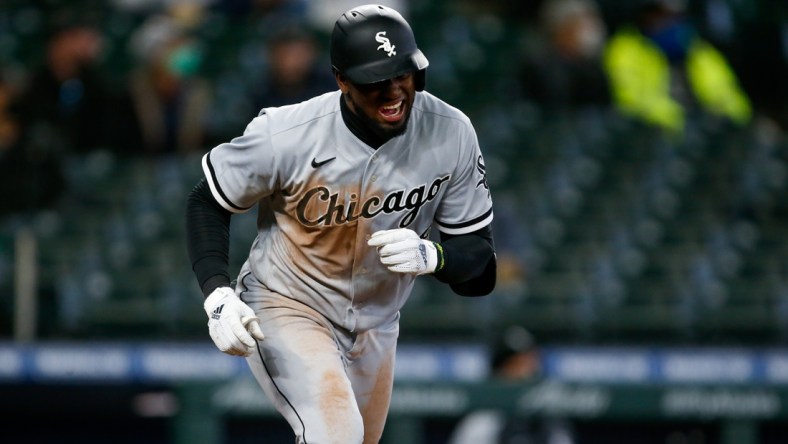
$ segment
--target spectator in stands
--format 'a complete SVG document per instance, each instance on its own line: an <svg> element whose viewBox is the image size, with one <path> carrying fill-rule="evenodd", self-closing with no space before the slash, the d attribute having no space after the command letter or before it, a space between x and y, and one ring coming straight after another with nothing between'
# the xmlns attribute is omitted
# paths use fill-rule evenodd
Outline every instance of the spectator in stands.
<svg viewBox="0 0 788 444"><path fill-rule="evenodd" d="M460 420L449 439L449 444L469 444L490 443L513 444L521 443L538 444L570 444L574 442L571 431L565 423L557 419L537 418L526 418L513 416L508 412L484 409L471 412ZM494 380L516 384L532 381L540 375L541 371L540 353L533 337L529 331L520 325L511 325L504 328L491 347L491 375Z"/></svg>
<svg viewBox="0 0 788 444"><path fill-rule="evenodd" d="M366 2L355 0L310 1L308 0L290 0L290 2L303 5L304 9L303 13L313 28L320 32L330 34L337 16L348 10ZM411 0L379 0L371 3L379 4L396 10L402 14L406 19L411 20Z"/></svg>
<svg viewBox="0 0 788 444"><path fill-rule="evenodd" d="M267 77L256 97L256 111L264 107L277 106L296 103L336 89L336 82L326 67L328 63L319 57L321 53L315 36L309 28L296 24L284 26L275 33L268 42L266 47Z"/></svg>
<svg viewBox="0 0 788 444"><path fill-rule="evenodd" d="M18 101L18 114L26 142L30 150L48 151L54 155L72 152L85 152L103 145L107 140L107 134L103 132L110 104L107 99L112 95L98 67L103 45L103 38L99 30L91 24L75 22L54 25L54 29L47 39L44 63L33 71L27 84Z"/></svg>
<svg viewBox="0 0 788 444"><path fill-rule="evenodd" d="M19 125L16 118L11 108L16 92L13 86L0 74L0 159L15 145L19 137Z"/></svg>
<svg viewBox="0 0 788 444"><path fill-rule="evenodd" d="M36 209L54 204L65 190L65 183L62 162L66 156L83 154L98 149L116 149L128 139L117 130L119 121L124 118L122 94L108 86L108 80L100 65L104 37L95 25L81 19L53 14L53 24L47 36L44 56L41 65L33 69L11 107L18 127L18 138L14 144L5 148L0 169L8 175L3 180L13 184L13 199L19 204L15 210Z"/></svg>
<svg viewBox="0 0 788 444"><path fill-rule="evenodd" d="M14 171L18 162L12 157L19 154L16 147L19 139L19 123L11 108L14 100L15 91L12 86L4 77L0 76L0 190L14 190L19 179ZM0 201L0 217L17 209L23 205L23 201L17 197L17 193L4 193L4 197Z"/></svg>
<svg viewBox="0 0 788 444"><path fill-rule="evenodd" d="M280 17L291 16L303 16L308 7L308 3L327 3L325 2L313 2L309 0L214 0L210 2L211 9L232 18L248 18L251 16L263 17L264 16L276 16Z"/></svg>
<svg viewBox="0 0 788 444"><path fill-rule="evenodd" d="M130 89L134 108L141 132L141 145L137 151L144 154L185 153L200 152L214 143L210 121L210 113L213 96L211 85L208 80L200 76L199 71L202 60L202 51L198 41L191 34L192 27L200 20L194 18L194 12L190 10L188 26L173 10L163 13L152 15L135 31L130 40L132 52L137 56L138 64L130 75Z"/></svg>
<svg viewBox="0 0 788 444"><path fill-rule="evenodd" d="M614 102L622 113L673 134L682 134L688 117L696 113L714 117L743 126L750 121L752 112L749 98L741 88L736 74L724 55L698 33L685 13L683 0L640 0L633 21L624 24L611 36L605 49L604 64L610 80Z"/></svg>
<svg viewBox="0 0 788 444"><path fill-rule="evenodd" d="M524 59L520 77L521 83L526 99L534 102L549 112L560 112L590 106L606 106L610 104L609 86L602 62L602 53L607 35L607 28L596 3L592 0L546 0L538 13L539 32L536 37L537 43Z"/></svg>

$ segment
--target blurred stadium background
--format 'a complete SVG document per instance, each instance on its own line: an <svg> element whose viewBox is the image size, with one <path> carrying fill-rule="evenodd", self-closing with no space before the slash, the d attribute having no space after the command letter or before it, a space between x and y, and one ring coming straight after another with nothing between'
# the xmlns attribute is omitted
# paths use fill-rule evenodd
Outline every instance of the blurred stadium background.
<svg viewBox="0 0 788 444"><path fill-rule="evenodd" d="M384 443L444 444L460 418L474 408L497 407L526 418L559 418L571 425L575 443L776 444L788 442L788 145L780 119L788 108L788 9L782 1L690 1L697 21L709 25L708 11L725 6L732 24L729 39L717 41L731 59L759 113L772 112L741 129L698 118L689 122L685 137L672 140L603 106L549 114L520 94L516 61L531 37L537 2L414 0L402 3L430 62L427 89L465 111L475 123L485 153L495 204L500 277L493 296L464 300L426 278L420 282L403 312L397 386ZM244 362L218 354L210 344L199 292L188 264L182 232L185 197L202 173L198 164L203 151L129 157L109 147L64 156L65 193L54 205L3 214L0 224L0 416L4 442L113 443L207 443L290 442L289 432L248 376ZM251 115L248 93L267 69L260 51L279 17L272 9L307 15L307 1L206 1L197 33L204 56L200 71L216 92L211 121L221 138L238 133ZM41 62L49 17L64 8L97 17L106 42L102 65L121 89L134 62L127 52L129 37L165 0L67 1L3 0L0 4L0 67L8 79L21 82ZM511 323L525 327L535 337L541 366L538 375L510 386L493 381L488 364L496 334ZM234 267L240 266L254 233L253 213L233 219L231 252ZM630 2L609 0L598 2L611 30ZM324 41L328 31L315 25Z"/></svg>

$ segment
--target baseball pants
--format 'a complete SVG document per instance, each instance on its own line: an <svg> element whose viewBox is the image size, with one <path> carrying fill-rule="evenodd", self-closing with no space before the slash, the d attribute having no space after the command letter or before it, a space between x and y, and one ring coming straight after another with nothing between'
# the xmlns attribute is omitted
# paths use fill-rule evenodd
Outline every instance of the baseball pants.
<svg viewBox="0 0 788 444"><path fill-rule="evenodd" d="M311 307L287 297L265 290L251 273L243 273L236 290L242 299L255 310L266 338L258 343L258 350L246 359L255 378L278 411L288 422L295 434L297 444L377 444L381 438L389 407L392 389L396 346L399 330L399 314L387 324L375 329L356 334L337 327Z"/></svg>

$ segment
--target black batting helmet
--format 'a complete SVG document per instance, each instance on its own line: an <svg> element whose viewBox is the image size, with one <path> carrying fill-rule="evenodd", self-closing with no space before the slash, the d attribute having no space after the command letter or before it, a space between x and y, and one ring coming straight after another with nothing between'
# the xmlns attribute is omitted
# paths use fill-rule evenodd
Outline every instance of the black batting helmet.
<svg viewBox="0 0 788 444"><path fill-rule="evenodd" d="M409 23L396 11L385 6L369 4L356 7L343 13L335 23L330 42L330 56L333 69L343 74L352 82L358 84L369 84L385 80L415 71L416 88L419 92L424 89L426 69L429 64L428 60L417 47L415 37Z"/></svg>

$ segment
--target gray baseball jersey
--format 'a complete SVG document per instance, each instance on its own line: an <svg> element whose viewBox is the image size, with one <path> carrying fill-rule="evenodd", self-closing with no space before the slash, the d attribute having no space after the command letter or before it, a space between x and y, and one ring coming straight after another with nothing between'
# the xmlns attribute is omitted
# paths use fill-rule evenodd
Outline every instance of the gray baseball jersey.
<svg viewBox="0 0 788 444"><path fill-rule="evenodd" d="M377 443L382 434L390 402L399 325L399 311L410 293L416 276L393 272L381 264L377 250L366 243L373 232L401 227L411 229L426 238L432 225L449 234L469 233L490 224L493 215L484 164L473 126L463 113L426 92L416 94L407 131L373 150L349 131L340 110L340 91L335 91L295 105L265 109L249 124L242 136L212 149L203 159L203 168L213 196L227 210L240 213L258 205L258 235L239 274L236 294L255 311L266 338L258 343L257 353L246 359L258 383L296 433L296 442Z"/></svg>
<svg viewBox="0 0 788 444"><path fill-rule="evenodd" d="M416 94L408 130L375 149L363 143L345 126L340 111L340 91L334 91L298 104L263 110L247 127L243 135L213 149L203 157L203 169L214 197L227 210L237 213L246 211L259 204L258 236L252 246L248 262L252 273L270 291L302 302L349 331L363 331L391 320L404 304L414 283L415 276L391 272L381 264L377 252L365 242L377 230L407 227L426 238L433 222L440 231L450 234L468 233L488 225L493 217L491 196L487 184L483 159L471 121L460 111L427 92Z"/></svg>

